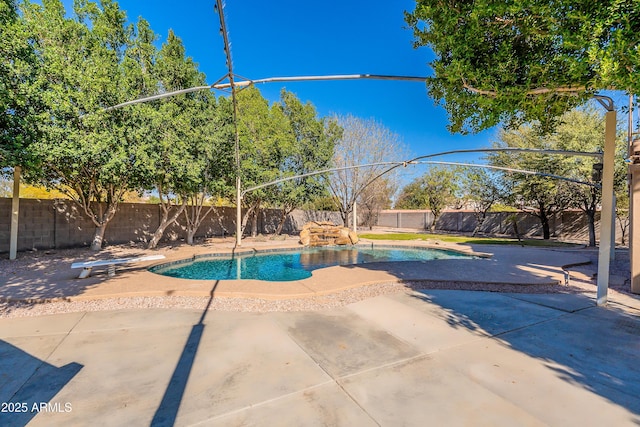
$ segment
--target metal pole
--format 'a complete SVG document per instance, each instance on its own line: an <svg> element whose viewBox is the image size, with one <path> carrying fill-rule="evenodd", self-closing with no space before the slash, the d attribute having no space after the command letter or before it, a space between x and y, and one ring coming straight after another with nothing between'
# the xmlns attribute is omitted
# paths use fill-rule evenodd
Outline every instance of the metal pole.
<svg viewBox="0 0 640 427"><path fill-rule="evenodd" d="M617 203L615 192L614 191L612 202L612 211L611 226L612 240L610 252L610 260L611 262L615 261L615 257L616 235L616 229L615 225L616 215L615 215Z"/></svg>
<svg viewBox="0 0 640 427"><path fill-rule="evenodd" d="M236 178L236 199L237 203L236 210L236 245L241 247L242 239L242 214L241 209L242 203L241 186L240 177L239 174Z"/></svg>
<svg viewBox="0 0 640 427"><path fill-rule="evenodd" d="M628 243L630 263L631 287L631 292L636 293L640 293L640 276L636 286L636 290L634 290L634 256L633 243L634 231L633 220L634 216L633 209L634 204L633 177L633 160L632 162L634 133L633 132L633 107L634 95L630 93L629 98L628 134L627 158L630 163L627 179L628 187L627 186L629 204L628 202L628 210L629 230ZM638 271L637 266L635 271Z"/></svg>
<svg viewBox="0 0 640 427"><path fill-rule="evenodd" d="M632 163L629 166L629 171L631 175L630 190L630 233L629 240L630 256L631 278L631 293L640 294L640 227L634 226L633 222L634 216L640 212L640 139L636 139L633 143L630 159Z"/></svg>
<svg viewBox="0 0 640 427"><path fill-rule="evenodd" d="M613 102L610 98L604 97L597 97L598 101L608 110L605 116L605 142L603 162L602 193L602 200L599 255L598 265L597 288L597 298L596 302L598 306L606 305L609 280L610 262L610 255L612 240L612 229L610 225L612 221L614 164L616 128L616 112L613 106Z"/></svg>
<svg viewBox="0 0 640 427"><path fill-rule="evenodd" d="M15 260L17 256L18 231L19 211L19 201L21 166L15 166L14 170L12 208L10 238L10 243L9 260Z"/></svg>
<svg viewBox="0 0 640 427"><path fill-rule="evenodd" d="M240 157L238 119L238 108L236 92L236 85L231 52L231 45L229 41L222 0L216 0L214 8L218 13L220 24L220 31L223 38L224 49L228 71L229 86L231 90L235 139L234 147L235 151L236 192L236 245L241 247L242 234L241 219L241 211L242 197L240 171L241 166Z"/></svg>
<svg viewBox="0 0 640 427"><path fill-rule="evenodd" d="M354 201L353 208L353 229L354 233L357 233L357 203L358 202Z"/></svg>

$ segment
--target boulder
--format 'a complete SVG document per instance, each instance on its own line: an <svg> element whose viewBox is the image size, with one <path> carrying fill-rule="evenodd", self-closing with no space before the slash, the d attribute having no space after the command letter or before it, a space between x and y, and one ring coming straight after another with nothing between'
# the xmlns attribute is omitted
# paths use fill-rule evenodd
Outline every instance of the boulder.
<svg viewBox="0 0 640 427"><path fill-rule="evenodd" d="M303 225L300 235L300 243L305 246L309 246L344 245L357 243L358 239L358 235L345 227L339 226L327 221L312 221Z"/></svg>

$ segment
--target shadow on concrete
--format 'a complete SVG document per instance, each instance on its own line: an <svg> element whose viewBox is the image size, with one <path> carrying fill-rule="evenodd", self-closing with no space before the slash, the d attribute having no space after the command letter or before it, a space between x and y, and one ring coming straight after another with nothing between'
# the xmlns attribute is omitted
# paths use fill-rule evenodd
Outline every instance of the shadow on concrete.
<svg viewBox="0 0 640 427"><path fill-rule="evenodd" d="M197 324L193 325L182 352L160 404L154 415L151 424L152 427L168 426L174 426L186 387L204 331L204 321L213 300L215 291L220 281L216 279L209 293L208 303L204 309ZM232 253L232 260L236 255L235 247ZM232 263L229 263L230 270Z"/></svg>
<svg viewBox="0 0 640 427"><path fill-rule="evenodd" d="M75 262L119 258L123 258L106 250L97 253L87 249L78 251L75 257L62 259L55 256L49 256L44 252L40 255L23 259L19 257L17 261L0 260L0 300L37 301L43 301L79 295L92 288L112 278L107 275L107 266L94 268L89 278L83 279L77 279L81 269L71 269L71 264ZM118 265L116 269L116 274L146 269L149 265ZM136 251L125 257L134 257L149 255L148 251Z"/></svg>
<svg viewBox="0 0 640 427"><path fill-rule="evenodd" d="M73 362L58 368L35 357L6 341L0 340L0 401L3 406L0 410L0 426L24 427L40 412L69 412L74 409L71 402L54 401L54 398L77 373L82 369L83 365Z"/></svg>
<svg viewBox="0 0 640 427"><path fill-rule="evenodd" d="M587 297L576 295L563 295L549 298L549 304L545 303L544 296L539 300L518 304L514 310L513 305L507 302L514 312L502 313L500 299L511 299L509 295L491 294L465 296L459 291L436 291L424 290L414 295L416 299L442 307L447 323L453 328L461 328L488 333L513 349L540 360L562 380L575 384L627 409L640 416L640 343L640 315L624 313L619 309L595 307ZM518 319L535 318L543 308L559 309L566 314L556 316L550 315L544 316L549 321L530 320L526 326L518 325ZM565 299L563 303L554 298ZM485 301L484 298L498 301ZM640 425L640 417L636 422Z"/></svg>
<svg viewBox="0 0 640 427"><path fill-rule="evenodd" d="M152 419L151 426L173 426L175 422L186 387L204 331L204 320L213 300L214 293L219 281L215 281L215 283L211 290L208 302L197 324L193 325L182 352L163 397L161 402Z"/></svg>

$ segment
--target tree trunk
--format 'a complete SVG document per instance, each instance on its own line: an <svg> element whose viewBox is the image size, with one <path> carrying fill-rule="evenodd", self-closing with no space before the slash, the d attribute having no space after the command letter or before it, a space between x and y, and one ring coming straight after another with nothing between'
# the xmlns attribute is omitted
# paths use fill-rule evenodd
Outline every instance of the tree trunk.
<svg viewBox="0 0 640 427"><path fill-rule="evenodd" d="M251 236L253 237L257 237L258 233L258 218L260 211L259 206L257 206L253 213L252 218L252 229Z"/></svg>
<svg viewBox="0 0 640 427"><path fill-rule="evenodd" d="M349 212L346 210L340 210L340 215L343 222L343 227L345 227L349 228L348 221L349 216Z"/></svg>
<svg viewBox="0 0 640 427"><path fill-rule="evenodd" d="M593 211L589 211L591 212L587 212L588 221L589 241L589 247L595 247L596 245L595 223L595 212Z"/></svg>
<svg viewBox="0 0 640 427"><path fill-rule="evenodd" d="M550 238L550 226L548 217L546 215L542 215L540 219L541 219L541 222L543 230L543 239L545 240L549 240Z"/></svg>
<svg viewBox="0 0 640 427"><path fill-rule="evenodd" d="M107 224L105 221L98 226L96 226L93 239L91 244L90 249L94 251L98 251L102 249L102 246L105 232Z"/></svg>
<svg viewBox="0 0 640 427"><path fill-rule="evenodd" d="M187 230L187 238L186 240L187 244L192 245L194 244L194 237L197 230L196 228L192 228L192 229Z"/></svg>
<svg viewBox="0 0 640 427"><path fill-rule="evenodd" d="M436 223L439 215L432 211L433 216L433 220L430 226L430 232L433 233L435 232L436 227Z"/></svg>
<svg viewBox="0 0 640 427"><path fill-rule="evenodd" d="M477 224L472 233L472 237L475 237L482 227L483 224L486 218L486 212L475 216L477 217L476 218Z"/></svg>
<svg viewBox="0 0 640 427"><path fill-rule="evenodd" d="M292 211L292 209L289 209L283 208L281 218L279 223L275 232L276 235L280 235L282 231L284 225L286 221L287 217Z"/></svg>
<svg viewBox="0 0 640 427"><path fill-rule="evenodd" d="M186 199L174 215L169 219L168 216L168 209L163 209L163 213L161 221L153 236L151 240L148 244L147 249L152 249L156 248L166 229L170 225L177 221L178 218L186 208Z"/></svg>

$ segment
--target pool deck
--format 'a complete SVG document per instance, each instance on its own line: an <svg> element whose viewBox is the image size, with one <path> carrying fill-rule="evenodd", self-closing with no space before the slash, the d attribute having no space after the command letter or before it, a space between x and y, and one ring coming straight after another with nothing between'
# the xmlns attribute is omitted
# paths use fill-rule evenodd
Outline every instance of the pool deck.
<svg viewBox="0 0 640 427"><path fill-rule="evenodd" d="M72 312L32 317L0 318L0 403L6 405L0 415L1 426L137 425L164 426L413 426L436 425L459 426L636 426L640 424L640 298L614 293L606 307L596 307L592 296L573 294L530 294L417 289L373 297L337 308L302 312L251 313L188 309L136 309ZM331 268L315 272L313 278L289 285L256 281L239 282L240 290L223 281L214 290L215 297L236 295L296 297L379 281L432 280L507 281L525 286L563 280L563 265L586 261L580 251L484 246L476 249L493 253L491 258L472 260L442 260L408 266L376 265ZM43 261L25 273L6 271L0 273L13 279L2 288L5 296L12 294L19 297L94 298L122 295L190 293L211 296L212 283L190 285L188 290L178 289L184 282L155 275L142 266L123 269L112 279L102 272L89 279L78 279L68 260L57 268ZM165 248L170 260L193 256L192 250Z"/></svg>
<svg viewBox="0 0 640 427"><path fill-rule="evenodd" d="M167 257L161 262L117 266L117 275L108 277L106 268L95 268L89 278L77 279L78 271L70 268L72 262L84 261L84 259L44 262L29 269L14 273L10 271L0 272L0 282L5 281L0 288L1 300L40 302L60 300L87 300L105 298L143 296L198 296L237 297L271 299L296 298L323 295L338 291L372 284L414 282L419 281L478 282L519 285L517 286L563 284L565 280L564 266L588 263L588 259L578 251L535 248L514 246L462 245L417 241L385 241L365 242L361 244L379 246L392 245L451 249L470 254L482 254L485 258L473 259L452 259L421 262L381 263L331 267L313 271L311 278L286 282L273 282L257 280L192 280L167 277L147 271L150 266L210 253L235 253L301 247L294 238L281 242L245 242L241 250L234 248L233 242L221 241L207 245L167 247L152 251L143 250L132 253L132 257L159 253ZM103 254L93 255L100 259L109 259Z"/></svg>

